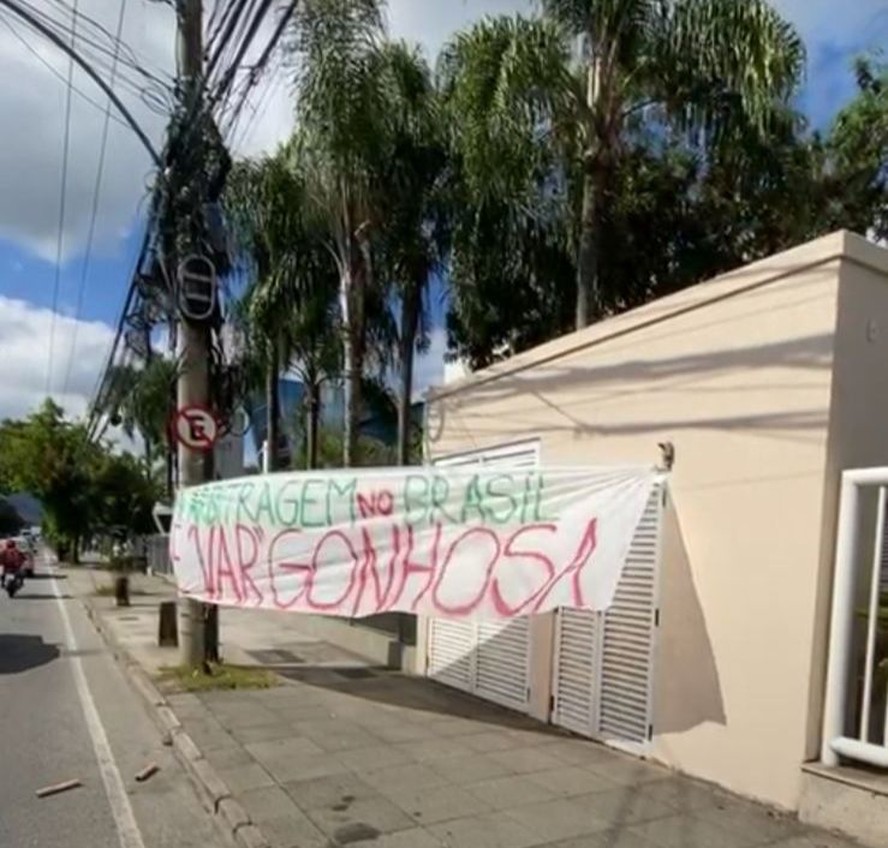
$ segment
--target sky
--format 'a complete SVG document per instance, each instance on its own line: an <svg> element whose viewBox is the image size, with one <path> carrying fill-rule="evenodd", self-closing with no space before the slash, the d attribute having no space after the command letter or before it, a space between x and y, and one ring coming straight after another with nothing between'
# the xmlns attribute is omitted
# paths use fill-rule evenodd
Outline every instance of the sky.
<svg viewBox="0 0 888 848"><path fill-rule="evenodd" d="M4 139L0 149L0 368L0 418L25 414L39 404L49 391L73 416L84 412L106 360L140 240L142 219L152 167L150 158L132 132L111 115L98 194L96 188L105 117L105 97L84 74L75 68L69 127L64 216L60 207L65 134L67 58L54 46L20 23L8 10L0 10L0 112L3 116ZM888 43L888 2L881 0L771 0L798 28L808 47L808 72L799 103L815 127L826 127L855 90L850 64L855 55ZM532 10L534 0L389 0L388 17L391 35L420 43L431 59L453 32L486 15ZM79 10L114 31L124 1L123 38L142 66L168 78L174 70L175 20L171 5L153 0L79 0ZM233 136L237 155L254 155L271 149L290 132L293 120L285 75L278 72L263 82ZM134 71L123 67L114 88L156 146L160 146L165 121L139 93ZM416 386L419 391L441 379L446 338L442 328L435 329L429 354L417 363ZM31 0L31 7L64 21L66 4L57 0ZM109 56L98 56L108 76Z"/></svg>

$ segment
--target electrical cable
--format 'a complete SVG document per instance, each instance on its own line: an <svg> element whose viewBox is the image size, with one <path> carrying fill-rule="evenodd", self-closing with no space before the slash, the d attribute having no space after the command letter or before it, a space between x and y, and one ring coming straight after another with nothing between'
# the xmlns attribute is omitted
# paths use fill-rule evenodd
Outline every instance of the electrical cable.
<svg viewBox="0 0 888 848"><path fill-rule="evenodd" d="M154 111L165 116L169 114L169 110L162 105L170 101L174 78L165 72L162 76L147 71L142 65L133 50L121 39L116 39L109 33L105 41L95 39L81 33L76 36L78 54L89 59L92 66L108 75L116 54L118 87L141 99ZM57 35L62 34L67 35L67 27L57 19L25 0L19 0L17 5L26 10L35 18ZM78 19L93 20L78 12ZM107 32L102 25L94 22L101 31ZM136 76L127 73L123 68L129 68ZM155 103L147 99L147 95L153 96ZM158 109L157 102L161 105Z"/></svg>
<svg viewBox="0 0 888 848"><path fill-rule="evenodd" d="M102 388L113 366L114 361L123 332L125 323L136 294L136 283L140 269L149 251L151 243L150 222L146 228L133 269L120 312L114 337L107 356L105 366L98 376L93 392L93 397L90 407L90 423L87 429L91 439L95 424L102 411L98 408Z"/></svg>
<svg viewBox="0 0 888 848"><path fill-rule="evenodd" d="M208 81L213 77L214 71L221 60L239 24L243 25L244 15L248 0L233 0L229 8L230 14L224 30L221 34L219 43L213 46L207 61L205 72L205 77ZM255 5L255 0L250 1Z"/></svg>
<svg viewBox="0 0 888 848"><path fill-rule="evenodd" d="M48 398L51 394L54 351L54 340L56 325L56 315L60 290L61 272L61 267L64 239L64 227L66 200L71 114L74 60L69 56L68 79L64 127L58 233L51 316L47 374L46 379L46 394ZM72 15L71 26L71 42L73 46L76 33L76 18ZM74 0L75 10L79 0Z"/></svg>
<svg viewBox="0 0 888 848"><path fill-rule="evenodd" d="M62 394L66 393L72 370L76 349L80 315L82 308L86 282L88 276L100 198L103 174L111 117L111 103L109 99L106 106L99 153L86 250L84 255L75 310L75 321L72 333L71 347L66 370ZM127 0L121 0L119 17L117 23L116 43L120 44L120 40L126 12ZM116 78L116 63L113 63L109 85L113 90Z"/></svg>
<svg viewBox="0 0 888 848"><path fill-rule="evenodd" d="M251 119L241 125L242 113L235 114L234 119L230 124L227 131L227 135L230 140L231 150L241 150L252 137L256 127L260 122L275 94L285 80L285 75L279 72L281 68L274 68L270 73L268 83L260 93L258 98L250 110L251 114ZM240 130L240 137L237 136Z"/></svg>
<svg viewBox="0 0 888 848"><path fill-rule="evenodd" d="M116 53L121 63L126 64L141 74L152 78L158 81L165 81L169 76L168 72L156 66L160 76L150 71L144 66L143 61L132 47L122 40L121 36L113 34L102 24L89 15L76 8L72 8L65 0L55 0L69 15L73 13L78 21L97 30L99 39L103 37L109 42L109 46L105 46L94 38L89 38L81 28L77 38L82 41L86 41L112 56ZM30 6L38 14L42 14L45 20L53 21L52 17L46 12L41 12L26 1L23 5Z"/></svg>
<svg viewBox="0 0 888 848"><path fill-rule="evenodd" d="M212 52L217 39L220 35L224 27L226 27L232 13L238 6L239 0L230 0L225 4L224 9L220 14L219 10L225 0L218 0L214 5L213 11L208 19L207 28L208 35L205 47L205 59Z"/></svg>
<svg viewBox="0 0 888 848"><path fill-rule="evenodd" d="M113 103L120 115L124 118L151 156L153 162L160 167L161 159L147 135L118 96L108 88L105 82L95 69L75 48L73 41L69 44L58 33L40 19L19 0L0 0L0 5L22 20L45 37L59 48L87 74Z"/></svg>
<svg viewBox="0 0 888 848"><path fill-rule="evenodd" d="M59 80L67 86L67 81L64 75L51 65L27 40L23 35L17 31L12 23L5 14L0 11L0 20L26 49ZM100 111L105 113L106 107L96 101L76 86L72 86L73 91L85 101ZM112 114L111 119L123 127L129 129L129 125L116 114Z"/></svg>
<svg viewBox="0 0 888 848"><path fill-rule="evenodd" d="M210 96L210 104L211 108L226 100L236 73L254 38L262 21L272 4L272 0L260 0L260 4L254 15L233 59L216 89ZM283 16L261 56L261 61L267 62L273 47L283 32L284 26L296 5L292 4Z"/></svg>
<svg viewBox="0 0 888 848"><path fill-rule="evenodd" d="M267 66L298 4L298 0L292 0L283 11L276 27L259 58L251 71L250 76L237 104L233 110L229 125L232 141L236 133L236 127L250 91L257 83ZM254 113L254 119L259 109L259 102ZM266 90L265 95L267 96L270 85ZM264 97L260 95L260 103Z"/></svg>

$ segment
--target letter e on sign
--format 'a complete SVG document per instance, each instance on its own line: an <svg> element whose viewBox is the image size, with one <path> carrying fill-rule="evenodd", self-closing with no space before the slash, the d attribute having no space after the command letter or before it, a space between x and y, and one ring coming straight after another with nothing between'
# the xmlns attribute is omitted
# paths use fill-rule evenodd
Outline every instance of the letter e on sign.
<svg viewBox="0 0 888 848"><path fill-rule="evenodd" d="M176 440L186 447L192 450L208 451L212 449L218 437L218 423L212 412L205 407L195 405L179 409L175 416L173 430Z"/></svg>

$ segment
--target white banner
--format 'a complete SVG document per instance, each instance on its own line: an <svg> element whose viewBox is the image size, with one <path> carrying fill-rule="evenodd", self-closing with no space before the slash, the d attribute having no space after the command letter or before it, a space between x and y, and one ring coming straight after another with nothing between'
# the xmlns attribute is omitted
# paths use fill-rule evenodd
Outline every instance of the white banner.
<svg viewBox="0 0 888 848"><path fill-rule="evenodd" d="M464 468L417 468L285 473L225 481L181 491L177 497L170 538L170 555L181 593L214 604L356 617L395 610L451 618L508 618L566 607L602 610L611 605L626 556L658 474L650 469L484 469Z"/></svg>

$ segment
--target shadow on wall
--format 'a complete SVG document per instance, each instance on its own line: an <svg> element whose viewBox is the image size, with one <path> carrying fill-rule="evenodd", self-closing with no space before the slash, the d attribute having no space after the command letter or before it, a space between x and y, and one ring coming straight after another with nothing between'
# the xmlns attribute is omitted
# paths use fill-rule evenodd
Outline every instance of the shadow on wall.
<svg viewBox="0 0 888 848"><path fill-rule="evenodd" d="M660 590L661 623L654 675L654 728L658 735L684 732L705 723L727 724L718 671L701 604L695 587L678 517L671 499L663 515Z"/></svg>
<svg viewBox="0 0 888 848"><path fill-rule="evenodd" d="M813 375L831 368L833 334L818 334L780 342L648 360L627 360L614 364L596 365L594 351L588 351L586 361L568 365L557 360L473 385L465 397L459 393L445 397L436 405L438 421L430 431L432 445L446 428L445 419L452 417L457 427L466 427L477 447L503 440L504 433L514 439L526 432L538 436L569 433L577 438L637 434L690 427L709 430L767 432L820 430L828 423L826 409L752 409L744 415L737 415L737 397L746 391L761 391L760 369L782 367ZM643 391L646 397L681 392L689 410L695 409L694 396L709 400L705 405L711 414L688 414L665 419L615 419L604 424L592 410L600 412L609 405L621 403ZM511 411L508 426L498 417L486 418L478 411L503 399L520 396L535 398ZM712 385L712 377L739 373L749 376L748 384ZM772 389L790 392L811 388L804 376ZM719 414L721 395L731 399L724 415ZM473 410L467 416L463 408L466 404ZM564 402L563 394L569 395L569 404ZM537 406L549 410L544 414Z"/></svg>
<svg viewBox="0 0 888 848"><path fill-rule="evenodd" d="M553 382L568 388L594 378L596 385L615 384L618 388L614 395L625 394L624 383L661 381L703 374L710 375L778 366L804 372L831 367L834 336L832 332L809 335L740 347L730 341L737 338L737 324L756 319L772 320L782 312L791 320L793 310L816 308L817 303L833 297L829 292L819 291L814 294L807 293L791 302L777 305L771 302L707 321L695 320L692 332L717 331L725 341L723 349L690 350L670 356L647 359L630 358L638 348L637 333L645 333L644 345L674 342L681 346L681 340L690 331L682 322L672 323L678 316L669 310L654 323L662 325L656 328L646 325L613 335L607 334L592 343L536 363L528 363L512 373L508 362L501 364L505 374L489 378L472 385L471 392L475 399L494 400L519 388L531 392L550 388ZM599 349L618 354L617 361L595 365ZM743 292L743 300L749 301L770 291L767 287L756 292ZM711 304L704 301L694 311L705 309ZM572 365L578 358L586 364ZM781 288L785 291L788 284L783 282ZM516 380L520 381L521 387L513 385Z"/></svg>

